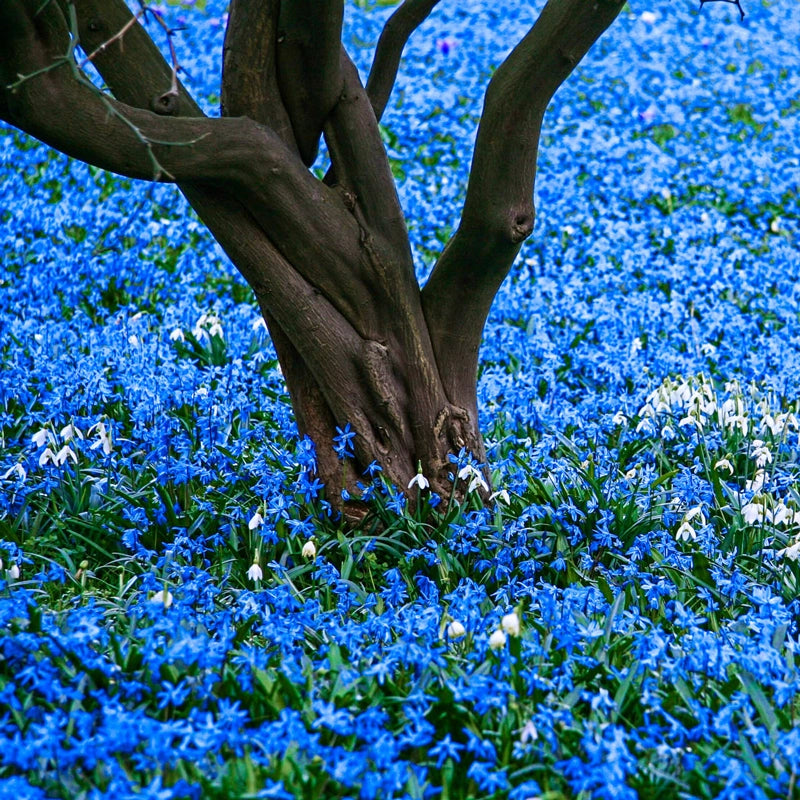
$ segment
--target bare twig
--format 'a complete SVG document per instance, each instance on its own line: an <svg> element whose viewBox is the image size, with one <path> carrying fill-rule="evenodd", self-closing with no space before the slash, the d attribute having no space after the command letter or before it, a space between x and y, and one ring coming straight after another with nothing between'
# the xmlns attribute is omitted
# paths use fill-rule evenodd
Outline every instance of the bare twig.
<svg viewBox="0 0 800 800"><path fill-rule="evenodd" d="M395 82L403 50L412 33L428 16L440 0L405 0L387 21L380 35L367 82L366 89L377 120L381 119Z"/></svg>

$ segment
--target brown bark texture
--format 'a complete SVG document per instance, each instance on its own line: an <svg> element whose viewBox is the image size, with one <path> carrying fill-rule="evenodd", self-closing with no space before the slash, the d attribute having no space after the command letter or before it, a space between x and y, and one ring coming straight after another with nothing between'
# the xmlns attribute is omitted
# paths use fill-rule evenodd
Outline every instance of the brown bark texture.
<svg viewBox="0 0 800 800"><path fill-rule="evenodd" d="M477 420L476 389L478 348L491 302L534 223L533 190L542 117L552 95L621 10L621 0L548 0L534 26L496 71L487 89L461 221L423 289L416 281L407 229L378 124L392 91L405 43L439 0L405 0L390 17L379 40L366 88L341 43L343 0L232 0L224 45L221 93L222 118L206 118L124 0L2 0L0 7L0 118L70 156L131 178L175 182L252 288L278 353L300 431L315 442L320 474L336 504L343 473L330 444L337 428L349 423L356 434L346 479L351 490L368 465L378 461L386 479L404 490L420 465L434 492L450 494L451 455L466 449L481 463L486 458ZM324 136L332 168L324 181L309 171ZM81 70L86 55L101 74L108 91L98 92Z"/></svg>

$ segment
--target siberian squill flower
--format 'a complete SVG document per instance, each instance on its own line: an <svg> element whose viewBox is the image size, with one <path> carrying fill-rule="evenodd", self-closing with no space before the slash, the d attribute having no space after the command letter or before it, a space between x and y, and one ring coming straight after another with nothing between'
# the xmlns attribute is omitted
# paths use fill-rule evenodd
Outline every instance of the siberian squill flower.
<svg viewBox="0 0 800 800"><path fill-rule="evenodd" d="M493 632L489 638L489 645L492 650L497 650L502 648L505 646L507 638L503 630L499 628Z"/></svg>
<svg viewBox="0 0 800 800"><path fill-rule="evenodd" d="M261 568L258 563L254 562L249 569L247 573L248 578L253 581L261 581L263 577L263 573Z"/></svg>

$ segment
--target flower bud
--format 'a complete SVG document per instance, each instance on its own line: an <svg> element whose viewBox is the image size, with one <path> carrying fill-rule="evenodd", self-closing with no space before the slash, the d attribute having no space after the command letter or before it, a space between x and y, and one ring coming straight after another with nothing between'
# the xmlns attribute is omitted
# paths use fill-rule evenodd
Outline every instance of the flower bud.
<svg viewBox="0 0 800 800"><path fill-rule="evenodd" d="M302 556L305 558L310 560L316 558L316 548L315 544L312 540L308 540L304 545L302 549Z"/></svg>
<svg viewBox="0 0 800 800"><path fill-rule="evenodd" d="M516 611L503 616L501 622L501 626L503 630L506 633L511 636L519 636L520 632L520 621Z"/></svg>
<svg viewBox="0 0 800 800"><path fill-rule="evenodd" d="M447 634L450 639L455 639L460 638L466 635L466 631L463 625L460 621L454 620L447 625Z"/></svg>
<svg viewBox="0 0 800 800"><path fill-rule="evenodd" d="M491 635L489 639L489 645L492 650L497 650L503 648L506 643L506 635L502 629L496 629Z"/></svg>

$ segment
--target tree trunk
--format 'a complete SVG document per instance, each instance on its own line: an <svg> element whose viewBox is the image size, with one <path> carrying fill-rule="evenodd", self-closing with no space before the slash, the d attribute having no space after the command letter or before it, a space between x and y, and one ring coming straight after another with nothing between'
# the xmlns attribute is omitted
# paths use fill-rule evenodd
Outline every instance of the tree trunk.
<svg viewBox="0 0 800 800"><path fill-rule="evenodd" d="M343 0L232 0L224 45L221 119L206 118L177 79L177 65L167 63L123 0L2 0L0 7L0 117L70 155L130 177L175 182L251 286L275 344L300 431L315 443L319 470L333 504L341 506L343 488L357 498L357 485L371 465L380 465L385 479L405 491L419 469L439 495L451 493L454 457L466 452L483 465L485 454L477 419L476 386L478 347L491 303L535 220L532 199L542 115L553 93L622 8L621 0L549 0L537 22L491 79L478 133L462 220L422 291L416 281L407 229L377 124L391 92L405 41L439 0L406 0L385 25L366 88L341 44ZM87 80L74 56L76 41L104 79L112 95L98 92ZM333 166L322 182L308 171L324 135ZM331 444L348 423L354 432L353 455L343 466Z"/></svg>

